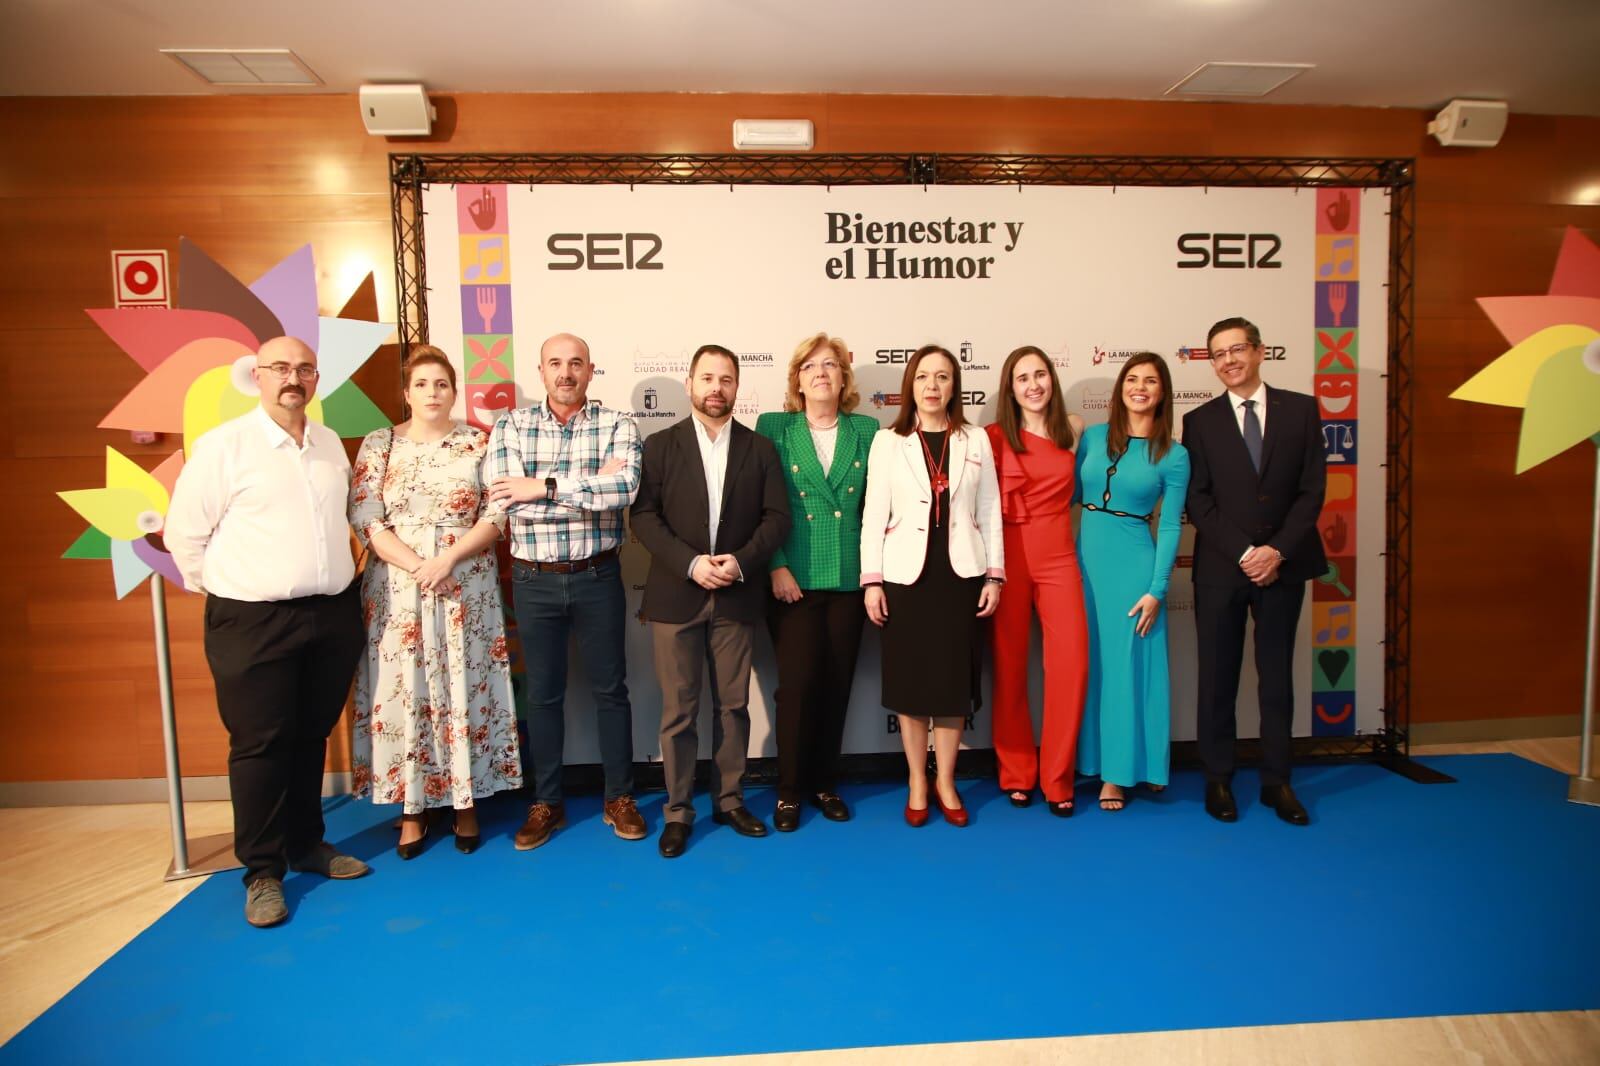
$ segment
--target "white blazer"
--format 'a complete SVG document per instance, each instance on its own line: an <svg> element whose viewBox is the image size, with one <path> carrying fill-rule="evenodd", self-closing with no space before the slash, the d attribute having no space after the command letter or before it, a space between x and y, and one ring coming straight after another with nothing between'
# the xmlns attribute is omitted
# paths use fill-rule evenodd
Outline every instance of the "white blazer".
<svg viewBox="0 0 1600 1066"><path fill-rule="evenodd" d="M912 584L921 575L927 551L932 487L918 433L901 436L887 428L875 435L869 455L860 552L862 584L885 582ZM950 482L950 514L947 523L951 567L959 577L1004 577L1003 526L995 461L987 434L971 424L950 436L947 472Z"/></svg>

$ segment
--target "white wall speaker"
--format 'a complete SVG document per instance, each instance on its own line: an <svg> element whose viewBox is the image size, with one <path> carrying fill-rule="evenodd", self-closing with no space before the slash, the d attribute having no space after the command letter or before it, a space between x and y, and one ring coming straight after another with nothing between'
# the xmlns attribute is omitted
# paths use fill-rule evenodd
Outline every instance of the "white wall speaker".
<svg viewBox="0 0 1600 1066"><path fill-rule="evenodd" d="M436 111L429 102L423 84L399 84L395 85L362 85L359 90L359 99L364 126L369 134L385 136L429 136Z"/></svg>
<svg viewBox="0 0 1600 1066"><path fill-rule="evenodd" d="M1492 147L1498 144L1504 133L1508 120L1508 105L1505 101L1456 99L1449 102L1428 125L1427 129L1442 145L1452 147Z"/></svg>

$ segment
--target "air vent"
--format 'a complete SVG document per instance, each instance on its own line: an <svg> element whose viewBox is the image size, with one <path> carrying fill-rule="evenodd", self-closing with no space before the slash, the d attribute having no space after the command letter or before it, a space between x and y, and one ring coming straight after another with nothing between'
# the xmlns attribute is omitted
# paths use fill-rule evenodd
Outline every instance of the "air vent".
<svg viewBox="0 0 1600 1066"><path fill-rule="evenodd" d="M1255 63L1211 62L1203 65L1166 91L1167 96L1242 97L1261 97L1269 94L1304 72L1313 68L1315 64L1285 63Z"/></svg>
<svg viewBox="0 0 1600 1066"><path fill-rule="evenodd" d="M161 49L163 53L208 84L231 87L289 87L322 85L322 80L301 59L288 49Z"/></svg>

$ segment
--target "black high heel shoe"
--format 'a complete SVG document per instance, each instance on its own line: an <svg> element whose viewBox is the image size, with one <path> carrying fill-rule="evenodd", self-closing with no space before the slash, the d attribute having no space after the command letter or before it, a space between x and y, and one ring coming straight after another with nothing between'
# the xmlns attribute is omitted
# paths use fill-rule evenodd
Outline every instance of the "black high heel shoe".
<svg viewBox="0 0 1600 1066"><path fill-rule="evenodd" d="M425 816L422 821L422 834L417 840L407 843L396 843L396 853L400 859L409 861L422 853L429 830L429 821Z"/></svg>
<svg viewBox="0 0 1600 1066"><path fill-rule="evenodd" d="M471 854L479 848L482 839L481 832L470 835L461 834L456 828L452 821L452 832L456 850L464 854Z"/></svg>

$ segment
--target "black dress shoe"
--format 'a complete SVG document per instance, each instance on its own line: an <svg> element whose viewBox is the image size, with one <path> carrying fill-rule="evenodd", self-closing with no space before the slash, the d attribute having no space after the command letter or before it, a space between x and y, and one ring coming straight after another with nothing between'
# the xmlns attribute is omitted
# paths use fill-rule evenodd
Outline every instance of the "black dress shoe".
<svg viewBox="0 0 1600 1066"><path fill-rule="evenodd" d="M470 854L476 851L481 844L481 832L469 835L460 833L452 824L452 833L454 837L456 850L464 854Z"/></svg>
<svg viewBox="0 0 1600 1066"><path fill-rule="evenodd" d="M429 821L425 816L422 823L422 834L415 841L396 844L396 853L401 860L408 861L423 853L429 830Z"/></svg>
<svg viewBox="0 0 1600 1066"><path fill-rule="evenodd" d="M1225 782L1208 782L1206 786L1205 799L1205 808L1209 815L1222 822L1236 822L1238 818L1237 806L1230 785Z"/></svg>
<svg viewBox="0 0 1600 1066"><path fill-rule="evenodd" d="M848 821L852 815L844 800L834 792L819 792L812 797L812 804L819 809L826 819L837 822Z"/></svg>
<svg viewBox="0 0 1600 1066"><path fill-rule="evenodd" d="M659 852L663 858L675 858L683 854L690 835L691 828L689 824L681 822L668 822L663 829L658 842Z"/></svg>
<svg viewBox="0 0 1600 1066"><path fill-rule="evenodd" d="M773 824L775 829L781 832L791 832L797 830L799 823L799 803L794 801L779 801L776 805Z"/></svg>
<svg viewBox="0 0 1600 1066"><path fill-rule="evenodd" d="M1281 785L1264 785L1261 790L1260 799L1263 804L1275 810L1279 818L1293 825L1305 826L1311 823L1307 812L1288 784Z"/></svg>
<svg viewBox="0 0 1600 1066"><path fill-rule="evenodd" d="M730 825L738 834L750 837L764 837L768 831L766 825L743 805L729 810L713 812L713 821L717 824Z"/></svg>

